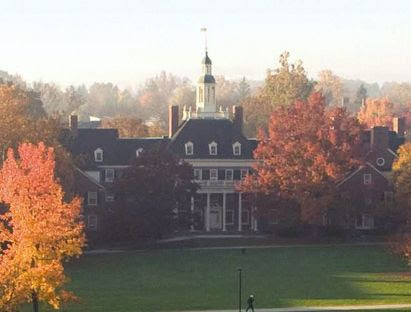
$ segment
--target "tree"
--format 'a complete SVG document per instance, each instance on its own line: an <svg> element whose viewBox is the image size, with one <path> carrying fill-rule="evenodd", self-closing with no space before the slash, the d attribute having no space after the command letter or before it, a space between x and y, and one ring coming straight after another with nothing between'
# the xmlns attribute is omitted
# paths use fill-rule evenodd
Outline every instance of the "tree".
<svg viewBox="0 0 411 312"><path fill-rule="evenodd" d="M342 83L341 78L333 74L332 70L324 70L319 73L317 83L315 86L316 91L320 92L324 95L326 105L338 106L342 105L341 104L343 93L343 87Z"/></svg>
<svg viewBox="0 0 411 312"><path fill-rule="evenodd" d="M355 102L355 103L357 107L361 107L366 100L368 96L368 93L366 88L365 88L364 84L361 84L356 93Z"/></svg>
<svg viewBox="0 0 411 312"><path fill-rule="evenodd" d="M358 118L360 122L370 128L374 126L392 126L392 119L394 115L394 107L393 103L388 100L388 98L381 98L379 99L367 99L364 104L361 108L358 114Z"/></svg>
<svg viewBox="0 0 411 312"><path fill-rule="evenodd" d="M239 102L241 102L251 95L251 93L250 86L245 77L243 77L241 81L238 83L237 87L237 91L239 99Z"/></svg>
<svg viewBox="0 0 411 312"><path fill-rule="evenodd" d="M132 117L118 116L113 118L107 119L102 120L102 128L113 128L118 129L120 137L145 137L149 136L149 127L143 123L144 122L140 119Z"/></svg>
<svg viewBox="0 0 411 312"><path fill-rule="evenodd" d="M178 228L181 223L187 225L189 221L190 199L195 193L198 185L192 182L192 167L188 164L159 148L154 149L142 152L130 167L126 169L123 175L114 186L114 194L117 199L114 215L110 220L116 220L115 231L114 235L119 239L158 238Z"/></svg>
<svg viewBox="0 0 411 312"><path fill-rule="evenodd" d="M5 247L0 256L0 311L14 311L18 305L27 302L32 302L34 311L38 311L38 301L46 302L55 308L59 307L62 300L73 295L62 289L66 279L62 262L71 257L80 255L84 245L83 226L79 220L80 216L81 203L79 198L75 198L69 202L63 202L64 193L54 177L55 164L53 148L48 148L42 143L35 145L24 143L19 146L17 158L12 150L8 149L7 158L0 172L0 201L7 205L8 209L0 216L0 243Z"/></svg>
<svg viewBox="0 0 411 312"><path fill-rule="evenodd" d="M271 116L267 134L261 132L259 137L260 141L254 155L258 161L255 167L255 174L248 176L242 186L242 191L253 193L257 196L273 197L273 202L286 201L297 203L299 207L301 220L310 223L316 223L333 200L335 189L335 182L358 163L361 155L360 146L360 126L356 120L348 114L344 108L336 107L327 109L323 97L318 93L314 93L305 101L297 101L288 107L279 107ZM263 206L262 210L268 208Z"/></svg>
<svg viewBox="0 0 411 312"><path fill-rule="evenodd" d="M411 262L411 236L409 227L411 219L411 143L407 143L399 148L399 156L393 165L393 171L394 173L393 178L395 190L395 195L396 203L403 212L405 216L407 226L404 232L400 234L400 236L395 244L395 250L407 258L410 264Z"/></svg>
<svg viewBox="0 0 411 312"><path fill-rule="evenodd" d="M262 90L254 97L250 98L244 102L245 122L246 132L250 135L255 135L259 128L267 129L268 121L271 114L275 109L281 106L287 107L291 105L297 100L306 100L313 88L314 83L308 79L304 68L301 61L291 64L289 62L289 52L284 52L280 57L279 61L280 65L276 70L269 70Z"/></svg>

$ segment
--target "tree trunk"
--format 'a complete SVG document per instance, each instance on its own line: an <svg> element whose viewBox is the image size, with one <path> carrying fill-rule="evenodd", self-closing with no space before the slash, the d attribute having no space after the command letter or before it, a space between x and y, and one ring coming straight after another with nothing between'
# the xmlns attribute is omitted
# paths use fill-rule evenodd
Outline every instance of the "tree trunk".
<svg viewBox="0 0 411 312"><path fill-rule="evenodd" d="M34 291L32 291L32 298L33 308L33 312L39 312L39 307L37 293Z"/></svg>

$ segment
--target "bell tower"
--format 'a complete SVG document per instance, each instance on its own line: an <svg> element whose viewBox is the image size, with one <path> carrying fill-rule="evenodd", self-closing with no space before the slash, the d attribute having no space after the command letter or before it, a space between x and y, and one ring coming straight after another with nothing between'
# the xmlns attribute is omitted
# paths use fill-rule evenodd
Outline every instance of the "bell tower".
<svg viewBox="0 0 411 312"><path fill-rule="evenodd" d="M212 73L212 62L208 55L207 49L205 55L202 61L202 74L199 78L197 82L196 103L197 112L206 113L215 113L216 111L215 81L215 79Z"/></svg>

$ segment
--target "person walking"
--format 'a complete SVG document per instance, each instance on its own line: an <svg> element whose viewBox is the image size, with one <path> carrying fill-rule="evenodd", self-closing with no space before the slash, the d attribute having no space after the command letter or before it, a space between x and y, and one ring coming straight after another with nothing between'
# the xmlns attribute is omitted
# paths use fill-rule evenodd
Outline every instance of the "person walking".
<svg viewBox="0 0 411 312"><path fill-rule="evenodd" d="M254 300L254 295L251 294L248 299L247 302L247 306L248 304L246 311L247 312L251 309L252 312L256 312L254 310L254 304L255 298Z"/></svg>

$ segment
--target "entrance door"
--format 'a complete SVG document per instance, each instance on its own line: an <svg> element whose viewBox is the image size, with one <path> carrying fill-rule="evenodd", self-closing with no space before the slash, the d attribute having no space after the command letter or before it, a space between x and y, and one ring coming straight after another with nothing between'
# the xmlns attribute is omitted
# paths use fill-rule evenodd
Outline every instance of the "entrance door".
<svg viewBox="0 0 411 312"><path fill-rule="evenodd" d="M216 229L221 229L222 225L222 218L221 207L214 207L210 209L210 228L215 230Z"/></svg>

